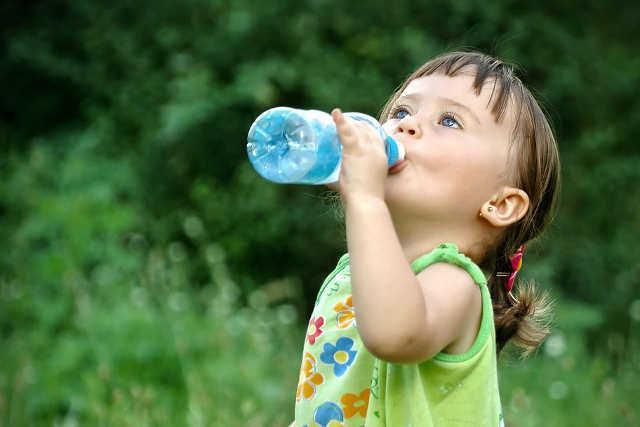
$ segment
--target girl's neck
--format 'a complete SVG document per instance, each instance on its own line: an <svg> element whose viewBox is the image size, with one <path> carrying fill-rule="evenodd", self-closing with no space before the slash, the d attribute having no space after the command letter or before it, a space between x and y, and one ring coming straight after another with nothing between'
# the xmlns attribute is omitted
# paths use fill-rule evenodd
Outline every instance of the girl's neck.
<svg viewBox="0 0 640 427"><path fill-rule="evenodd" d="M442 243L452 243L456 245L461 253L463 253L476 262L481 259L485 244L485 240L482 235L481 224L461 224L457 226L450 223L443 224L424 222L400 223L393 221L399 241L408 262L412 262L422 255L429 252Z"/></svg>

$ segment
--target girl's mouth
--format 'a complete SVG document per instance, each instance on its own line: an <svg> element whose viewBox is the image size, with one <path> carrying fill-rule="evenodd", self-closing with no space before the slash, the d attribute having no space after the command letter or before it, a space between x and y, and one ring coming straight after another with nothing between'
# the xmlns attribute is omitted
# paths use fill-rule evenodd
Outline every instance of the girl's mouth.
<svg viewBox="0 0 640 427"><path fill-rule="evenodd" d="M388 171L389 174L396 174L398 173L406 167L408 163L406 159L403 159L390 168Z"/></svg>

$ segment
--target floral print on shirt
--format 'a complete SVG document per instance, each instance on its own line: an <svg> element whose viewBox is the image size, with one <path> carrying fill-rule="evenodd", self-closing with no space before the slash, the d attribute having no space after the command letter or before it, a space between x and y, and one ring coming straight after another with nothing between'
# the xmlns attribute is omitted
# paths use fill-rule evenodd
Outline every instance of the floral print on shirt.
<svg viewBox="0 0 640 427"><path fill-rule="evenodd" d="M351 326L355 326L355 313L352 300L352 295L349 295L344 301L340 301L334 305L334 311L337 313L336 318L337 323L337 327L343 329L347 328Z"/></svg>
<svg viewBox="0 0 640 427"><path fill-rule="evenodd" d="M314 420L319 426L324 427L339 427L343 426L344 416L342 409L336 403L328 401L324 403L317 408L314 414Z"/></svg>
<svg viewBox="0 0 640 427"><path fill-rule="evenodd" d="M307 339L310 345L315 344L316 340L324 331L321 329L325 322L324 316L318 316L317 318L313 317L310 319L307 331Z"/></svg>
<svg viewBox="0 0 640 427"><path fill-rule="evenodd" d="M357 414L364 418L366 415L368 407L370 395L370 389L368 388L358 394L348 393L344 394L341 398L341 402L343 405L343 410L346 418L351 418Z"/></svg>
<svg viewBox="0 0 640 427"><path fill-rule="evenodd" d="M342 376L347 370L350 365L354 362L357 352L358 351L352 349L354 345L354 340L347 337L341 337L336 341L335 345L331 343L325 343L323 352L320 356L320 360L326 364L334 364L334 374L338 377Z"/></svg>
<svg viewBox="0 0 640 427"><path fill-rule="evenodd" d="M316 393L316 388L324 382L324 378L322 374L317 371L317 362L315 358L312 354L307 352L304 356L300 372L298 385L296 395L296 400L299 401L302 399L311 399Z"/></svg>

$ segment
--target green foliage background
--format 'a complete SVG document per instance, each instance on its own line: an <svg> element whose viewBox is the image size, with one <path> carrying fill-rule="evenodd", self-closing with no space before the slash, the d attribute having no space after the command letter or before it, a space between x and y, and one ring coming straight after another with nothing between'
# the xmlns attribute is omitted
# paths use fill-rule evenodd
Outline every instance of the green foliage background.
<svg viewBox="0 0 640 427"><path fill-rule="evenodd" d="M5 249L0 261L0 426L93 425L285 426L291 421L306 319L320 284L346 246L338 219L322 188L274 185L260 179L248 164L244 147L247 129L258 113L277 104L328 110L332 107L377 114L389 94L416 67L435 54L462 47L476 48L522 66L522 77L546 107L557 134L563 162L563 194L558 218L543 240L529 251L523 273L549 288L558 302L555 331L538 354L525 362L503 357L500 374L503 403L508 426L640 425L640 267L637 244L640 233L640 58L637 54L639 3L573 2L459 1L383 2L204 0L77 1L4 2L0 9L0 80L4 84L0 105L0 238Z"/></svg>

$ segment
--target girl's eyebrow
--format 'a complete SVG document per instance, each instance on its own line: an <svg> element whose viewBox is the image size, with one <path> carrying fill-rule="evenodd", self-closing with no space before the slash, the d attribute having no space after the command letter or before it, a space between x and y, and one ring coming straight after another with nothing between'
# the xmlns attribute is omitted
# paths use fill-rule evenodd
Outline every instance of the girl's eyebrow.
<svg viewBox="0 0 640 427"><path fill-rule="evenodd" d="M443 104L448 104L456 106L464 110L475 120L478 125L482 125L480 121L476 114L470 108L463 104L453 99L445 97L438 97L434 99ZM396 102L401 102L406 99L407 100L415 100L419 101L422 97L421 94L416 92L417 93L406 94L408 95L402 95L398 98Z"/></svg>

